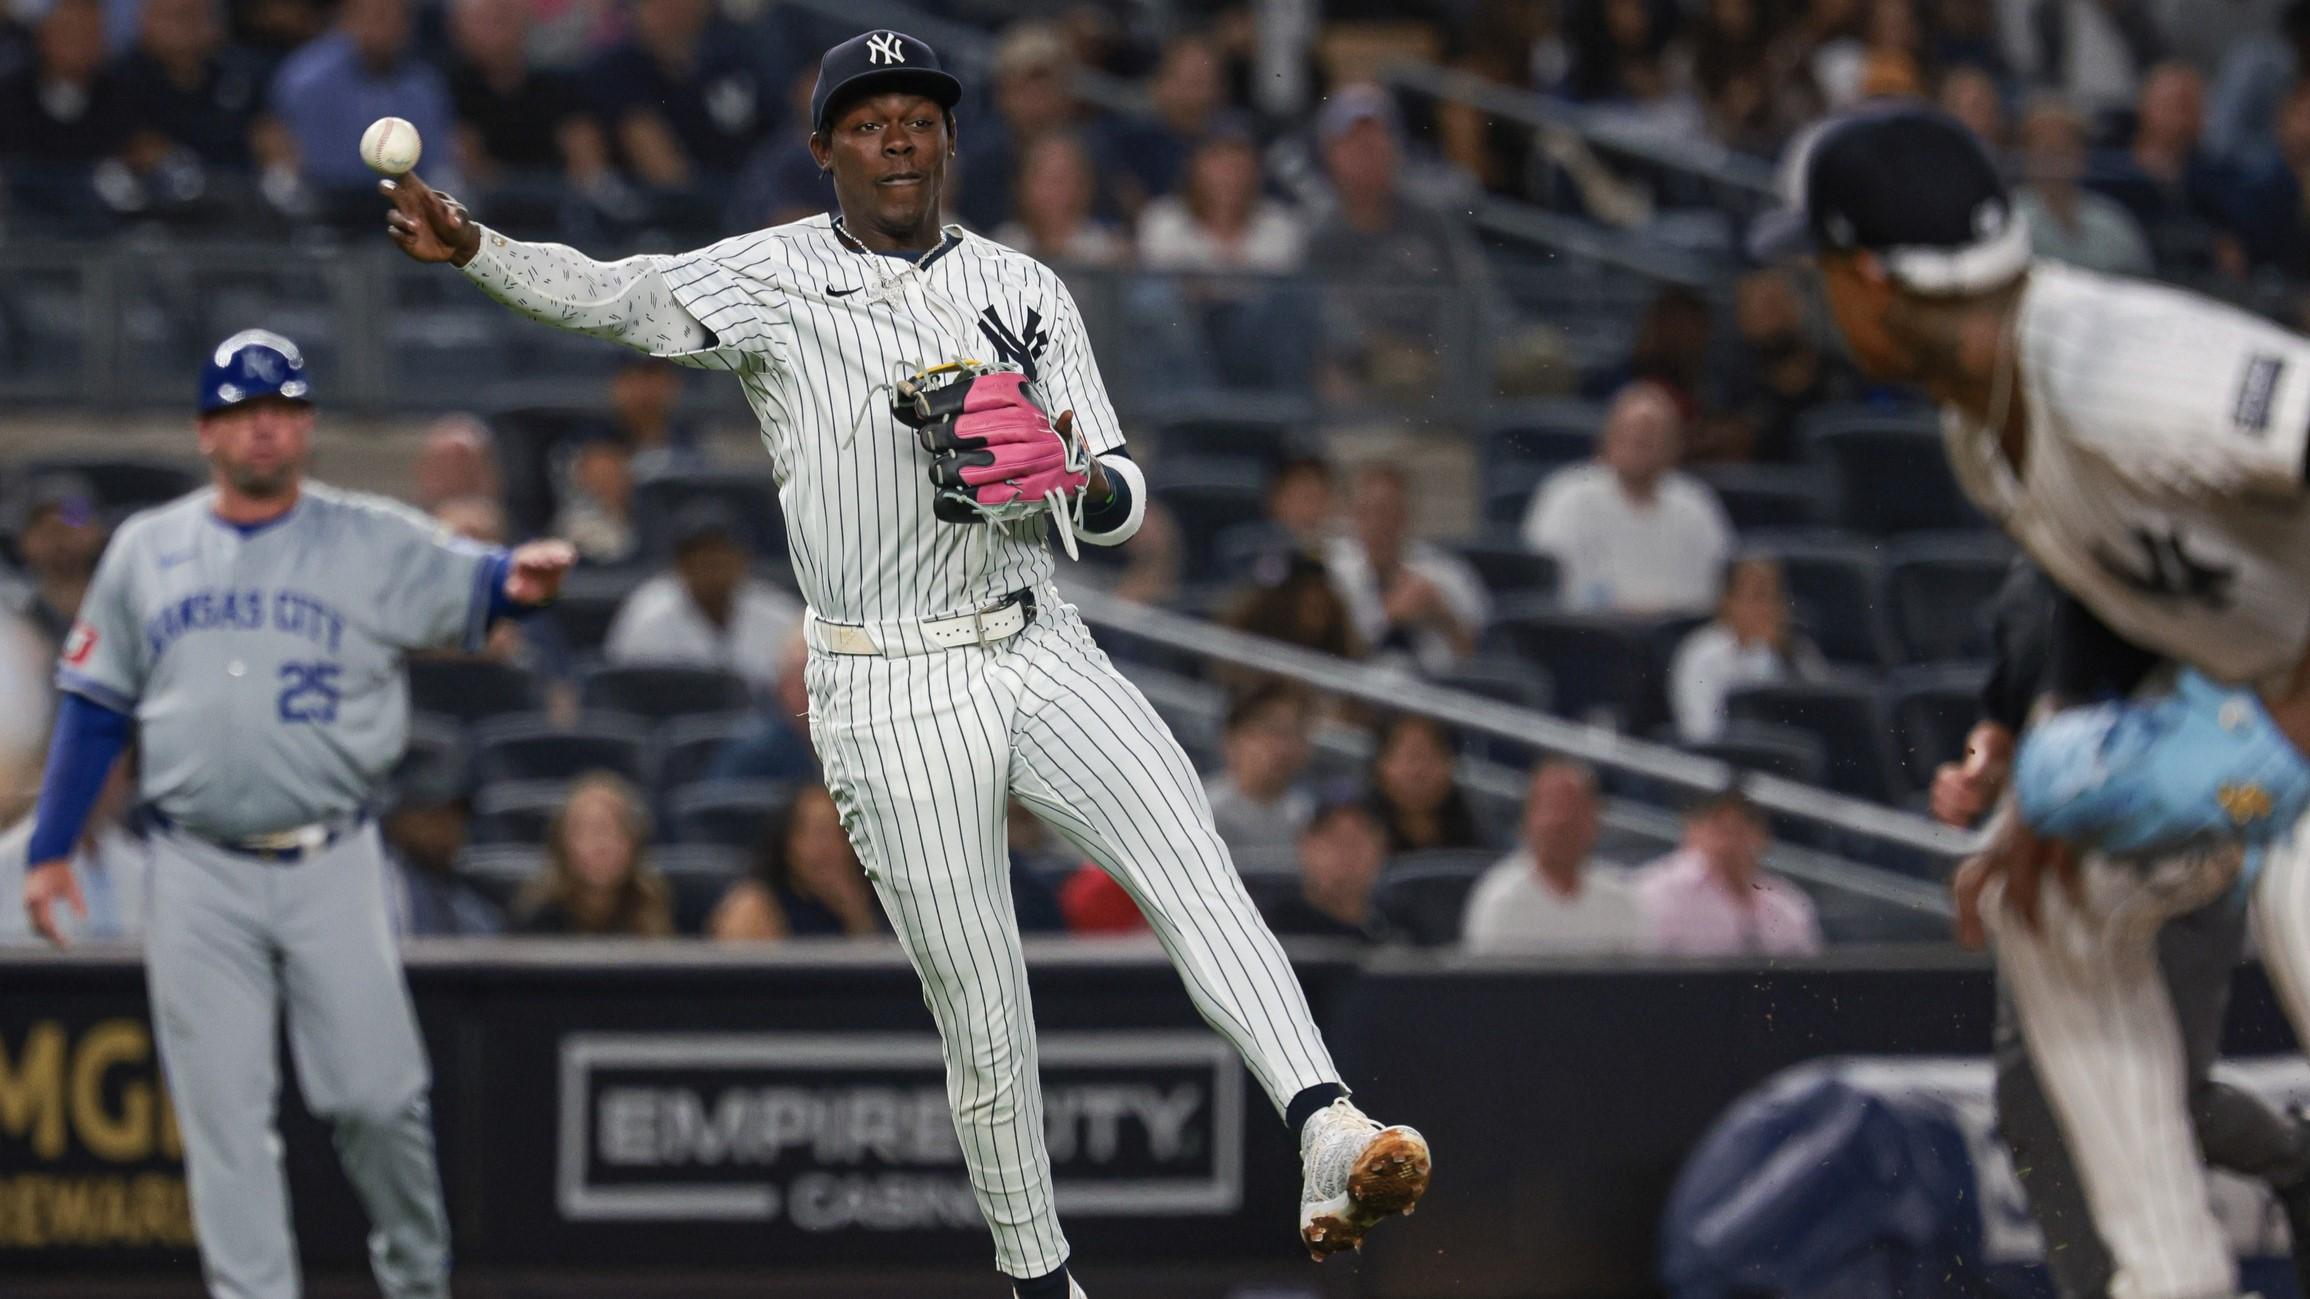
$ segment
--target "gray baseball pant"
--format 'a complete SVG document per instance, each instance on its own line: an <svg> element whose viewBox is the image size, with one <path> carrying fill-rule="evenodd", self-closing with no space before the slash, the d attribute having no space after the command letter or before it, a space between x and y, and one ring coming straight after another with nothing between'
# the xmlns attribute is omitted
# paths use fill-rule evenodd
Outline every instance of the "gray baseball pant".
<svg viewBox="0 0 2310 1299"><path fill-rule="evenodd" d="M332 1122L341 1165L369 1214L372 1273L386 1299L444 1299L448 1294L449 1240L426 1097L430 1076L387 915L384 854L373 823L318 852L289 863L236 854L179 830L155 837L146 967L159 1049L184 1141L192 1211L208 1288L214 1299L297 1299L300 1277L275 1120L278 1088L277 1023L284 1011L299 1085L313 1113Z"/></svg>

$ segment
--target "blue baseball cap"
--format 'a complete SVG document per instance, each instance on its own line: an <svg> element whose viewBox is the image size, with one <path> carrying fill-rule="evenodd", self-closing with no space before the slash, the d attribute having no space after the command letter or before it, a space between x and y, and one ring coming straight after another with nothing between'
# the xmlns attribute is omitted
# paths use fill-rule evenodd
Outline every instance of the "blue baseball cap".
<svg viewBox="0 0 2310 1299"><path fill-rule="evenodd" d="M1939 110L1905 102L1865 106L1822 122L1791 145L1780 172L1784 207L1761 216L1750 231L1750 253L1762 262L1824 252L1864 251L1880 255L1894 280L1917 294L1958 295L1995 289L2026 270L2031 254L2029 231L1991 157L1969 128Z"/></svg>
<svg viewBox="0 0 2310 1299"><path fill-rule="evenodd" d="M811 127L814 132L827 129L830 108L837 98L870 91L913 90L951 111L963 95L960 81L944 69L935 51L926 43L904 33L883 29L864 33L829 49L822 58L811 100Z"/></svg>
<svg viewBox="0 0 2310 1299"><path fill-rule="evenodd" d="M200 413L208 414L259 398L272 397L310 403L312 399L305 363L297 346L287 338L267 330L251 329L233 335L215 347L202 371L199 399Z"/></svg>

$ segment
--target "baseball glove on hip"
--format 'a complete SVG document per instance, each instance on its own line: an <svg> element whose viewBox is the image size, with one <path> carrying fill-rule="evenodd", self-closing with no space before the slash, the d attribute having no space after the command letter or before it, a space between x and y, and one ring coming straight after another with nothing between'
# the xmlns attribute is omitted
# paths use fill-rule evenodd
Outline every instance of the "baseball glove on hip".
<svg viewBox="0 0 2310 1299"><path fill-rule="evenodd" d="M1074 533L1091 463L1086 445L1072 433L1070 416L1055 424L1042 405L1040 392L1017 366L963 361L923 369L894 385L893 408L898 418L916 431L918 441L931 458L928 474L935 490L934 516L947 522L1009 524L1049 513L1057 522L1064 547L1072 558L1076 553Z"/></svg>

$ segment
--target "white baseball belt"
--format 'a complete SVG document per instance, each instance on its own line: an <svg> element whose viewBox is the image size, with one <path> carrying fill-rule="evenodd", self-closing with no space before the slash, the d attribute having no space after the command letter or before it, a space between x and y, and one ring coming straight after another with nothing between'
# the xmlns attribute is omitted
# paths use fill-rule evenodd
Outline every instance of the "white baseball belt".
<svg viewBox="0 0 2310 1299"><path fill-rule="evenodd" d="M956 615L925 619L891 619L858 624L831 622L811 613L806 616L806 641L811 649L837 655L901 657L1000 643L1024 631L1033 621L1038 606L1035 591L1023 589L988 607Z"/></svg>

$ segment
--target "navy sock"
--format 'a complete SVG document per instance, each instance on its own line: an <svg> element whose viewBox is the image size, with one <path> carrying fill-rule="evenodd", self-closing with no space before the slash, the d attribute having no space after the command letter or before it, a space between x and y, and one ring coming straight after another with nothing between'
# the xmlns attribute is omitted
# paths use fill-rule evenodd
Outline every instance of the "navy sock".
<svg viewBox="0 0 2310 1299"><path fill-rule="evenodd" d="M1013 1287L1018 1299L1069 1299L1070 1292L1069 1275L1067 1267L1063 1265L1056 1270L1041 1277L1023 1280L1013 1279Z"/></svg>
<svg viewBox="0 0 2310 1299"><path fill-rule="evenodd" d="M1335 1101L1349 1094L1340 1083L1325 1083L1308 1087L1293 1097L1287 1107L1285 1118L1287 1128L1296 1142L1310 1117Z"/></svg>

